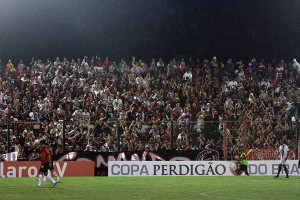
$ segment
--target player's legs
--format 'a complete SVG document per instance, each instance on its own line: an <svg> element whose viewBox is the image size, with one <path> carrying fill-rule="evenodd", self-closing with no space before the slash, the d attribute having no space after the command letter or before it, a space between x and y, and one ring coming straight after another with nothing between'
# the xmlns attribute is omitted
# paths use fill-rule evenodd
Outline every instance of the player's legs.
<svg viewBox="0 0 300 200"><path fill-rule="evenodd" d="M51 176L51 174L48 174L47 177L54 185L55 181Z"/></svg>
<svg viewBox="0 0 300 200"><path fill-rule="evenodd" d="M52 177L51 178L51 173L48 174L48 171L50 168L48 163L47 166L46 174L45 174L50 181L54 184L56 183Z"/></svg>
<svg viewBox="0 0 300 200"><path fill-rule="evenodd" d="M47 176L48 179L53 183L53 187L55 187L57 183L51 176L51 173L49 173ZM47 168L47 172L48 174L48 170L49 168L49 172L52 168L53 170L53 164L52 162L50 168L49 166L49 162L47 165L48 168Z"/></svg>
<svg viewBox="0 0 300 200"><path fill-rule="evenodd" d="M42 182L43 174L44 176L46 172L47 174L47 169L45 165L43 164L42 164L39 171L39 179L38 186L35 187L40 187Z"/></svg>
<svg viewBox="0 0 300 200"><path fill-rule="evenodd" d="M248 169L247 171L247 166L245 170L246 171L244 171L247 176L249 176Z"/></svg>
<svg viewBox="0 0 300 200"><path fill-rule="evenodd" d="M57 179L57 182L59 182L60 178L56 172L55 173L54 169L52 169L51 172Z"/></svg>
<svg viewBox="0 0 300 200"><path fill-rule="evenodd" d="M247 165L245 165L241 164L240 167L240 171L245 172L246 175L249 176L249 174L247 170Z"/></svg>
<svg viewBox="0 0 300 200"><path fill-rule="evenodd" d="M285 171L286 175L286 178L289 178L287 166L286 168L286 162L287 158L285 157L283 157L280 162L279 167L278 173L277 176L278 179L280 172L282 168L283 167Z"/></svg>
<svg viewBox="0 0 300 200"><path fill-rule="evenodd" d="M277 176L273 177L275 178L278 178L282 168L282 164L280 162L279 166Z"/></svg>
<svg viewBox="0 0 300 200"><path fill-rule="evenodd" d="M41 171L39 174L38 186L35 187L41 187L42 180L43 176L43 173Z"/></svg>
<svg viewBox="0 0 300 200"><path fill-rule="evenodd" d="M288 170L285 164L283 164L283 168L284 168L286 174L286 178L289 178L288 171Z"/></svg>
<svg viewBox="0 0 300 200"><path fill-rule="evenodd" d="M288 171L287 166L286 168L286 163L287 157L283 157L281 160L281 163L284 169L286 174L286 178L289 178Z"/></svg>
<svg viewBox="0 0 300 200"><path fill-rule="evenodd" d="M41 181L45 182L46 181L46 177L43 173L43 180ZM49 173L49 172L48 171L48 173Z"/></svg>
<svg viewBox="0 0 300 200"><path fill-rule="evenodd" d="M59 182L60 179L57 173L55 172L53 162L52 163L52 164L50 168L51 173L57 178L57 182Z"/></svg>

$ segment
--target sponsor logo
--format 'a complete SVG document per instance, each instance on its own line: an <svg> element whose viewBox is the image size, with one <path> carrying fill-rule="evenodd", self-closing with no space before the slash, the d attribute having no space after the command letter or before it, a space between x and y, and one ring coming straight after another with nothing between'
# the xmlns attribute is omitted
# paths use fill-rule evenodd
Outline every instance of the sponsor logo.
<svg viewBox="0 0 300 200"><path fill-rule="evenodd" d="M239 167L239 163L238 162L234 162L230 164L229 167L230 172L234 175L237 176L241 175L243 173L238 169Z"/></svg>
<svg viewBox="0 0 300 200"><path fill-rule="evenodd" d="M248 167L248 171L250 175L267 175L268 170L268 166L265 164L249 164Z"/></svg>
<svg viewBox="0 0 300 200"><path fill-rule="evenodd" d="M208 161L219 160L219 153L217 151L213 150L205 150L201 152L200 152L197 157L196 160L199 161Z"/></svg>
<svg viewBox="0 0 300 200"><path fill-rule="evenodd" d="M276 151L272 151L262 152L255 150L253 150L252 153L253 157L257 160L272 159L276 159L276 155L279 153Z"/></svg>
<svg viewBox="0 0 300 200"><path fill-rule="evenodd" d="M143 174L148 175L149 175L149 173L146 165L138 166L140 165L129 165L125 164L123 165L115 164L111 166L111 173L114 175L120 175L125 176L131 174L129 175L139 174L141 177Z"/></svg>
<svg viewBox="0 0 300 200"><path fill-rule="evenodd" d="M145 162L140 161L140 162L114 162L109 162L109 175L112 176L209 176L224 175L226 172L226 166L221 163L206 162L200 163L196 161L184 162L173 162L169 161L153 162L149 161Z"/></svg>
<svg viewBox="0 0 300 200"><path fill-rule="evenodd" d="M239 162L221 161L213 161L215 162L207 161L180 161L176 162L168 161L158 161L160 162L152 161L110 161L108 168L108 175L111 176L230 176L234 175L237 176L243 174L238 170L239 166ZM275 160L271 160L267 161L249 161L248 171L250 175L273 175L277 174L279 162ZM286 165L289 171L289 175L300 175L300 169L298 169L298 161L289 160ZM281 174L285 173L283 169Z"/></svg>
<svg viewBox="0 0 300 200"><path fill-rule="evenodd" d="M0 165L0 177L2 178L6 178L27 177L37 177L39 170L40 164L37 163L33 165L9 165L12 163L5 162L1 162ZM52 165L56 166L57 171L59 176L62 177L64 176L65 171L68 164L67 162L64 162L62 168L61 167L59 163L55 163ZM16 164L18 163L17 161Z"/></svg>
<svg viewBox="0 0 300 200"><path fill-rule="evenodd" d="M280 159L280 157L276 155L278 155L278 150L276 149L253 149L253 151L247 156L248 158L248 160L276 160ZM289 160L293 160L297 159L296 154L296 150L294 149L290 149L288 154L288 158Z"/></svg>
<svg viewBox="0 0 300 200"><path fill-rule="evenodd" d="M18 161L16 162L0 162L0 178L4 178L27 177L37 177L39 173L39 170L41 166L41 162L35 161ZM54 169L58 174L60 177L85 176L94 176L95 169L95 165L94 161L80 161L72 162L74 161L70 161L66 162L55 162L53 163Z"/></svg>

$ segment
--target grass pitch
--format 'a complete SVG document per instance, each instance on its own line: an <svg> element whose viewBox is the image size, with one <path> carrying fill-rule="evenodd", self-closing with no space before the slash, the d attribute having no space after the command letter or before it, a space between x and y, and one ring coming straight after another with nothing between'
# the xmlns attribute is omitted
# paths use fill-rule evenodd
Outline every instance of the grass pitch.
<svg viewBox="0 0 300 200"><path fill-rule="evenodd" d="M54 188L52 188L52 183L48 180L42 183L41 188L32 188L38 184L37 178L0 178L0 200L27 199L50 199L57 200L66 199L70 200L77 199L81 200L86 199L90 200L97 199L190 199L243 199L247 200L268 199L300 199L300 179L293 175L289 180L282 176L278 179L274 179L270 176L245 176L231 177L233 176L223 177L217 177L74 177L62 178L61 182Z"/></svg>

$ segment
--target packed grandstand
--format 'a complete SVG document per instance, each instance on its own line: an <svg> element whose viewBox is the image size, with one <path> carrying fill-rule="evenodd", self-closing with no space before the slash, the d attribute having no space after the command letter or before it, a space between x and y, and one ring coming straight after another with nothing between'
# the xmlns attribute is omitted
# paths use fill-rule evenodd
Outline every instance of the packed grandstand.
<svg viewBox="0 0 300 200"><path fill-rule="evenodd" d="M211 60L173 59L168 62L162 59L153 59L148 63L138 60L134 57L128 62L123 59L119 62L112 61L108 58L103 59L96 57L69 60L56 58L53 62L33 59L27 64L22 62L12 63L10 59L7 63L0 62L0 154L13 151L18 147L20 159L25 157L27 151L31 151L35 149L40 140L44 139L51 144L56 154L61 153L63 142L67 151L84 151L113 152L118 150L125 151L143 150L147 149L151 151L164 150L188 150L211 149L222 151L224 146L224 121L226 121L227 148L231 150L238 148L264 148L271 149L278 148L279 139L286 138L291 149L296 147L295 125L294 119L298 119L300 76L300 64L294 59L289 62L275 60L269 63L263 60L257 61L253 58L250 62L228 60L222 63L215 56ZM8 145L7 136L8 132L10 136ZM64 128L62 119L66 123Z"/></svg>

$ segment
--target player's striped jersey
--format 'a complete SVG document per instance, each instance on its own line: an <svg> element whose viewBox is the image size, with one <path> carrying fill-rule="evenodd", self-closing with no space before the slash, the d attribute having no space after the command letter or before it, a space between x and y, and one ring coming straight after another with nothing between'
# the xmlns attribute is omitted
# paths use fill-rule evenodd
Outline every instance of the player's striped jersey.
<svg viewBox="0 0 300 200"><path fill-rule="evenodd" d="M281 158L281 159L286 158L287 158L289 149L287 145L283 144L284 145L280 145L279 150Z"/></svg>

